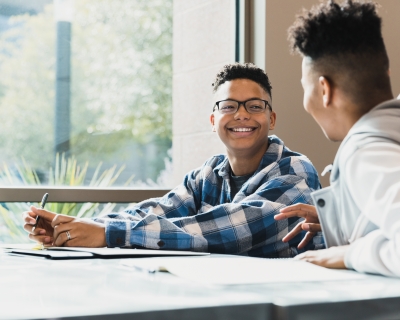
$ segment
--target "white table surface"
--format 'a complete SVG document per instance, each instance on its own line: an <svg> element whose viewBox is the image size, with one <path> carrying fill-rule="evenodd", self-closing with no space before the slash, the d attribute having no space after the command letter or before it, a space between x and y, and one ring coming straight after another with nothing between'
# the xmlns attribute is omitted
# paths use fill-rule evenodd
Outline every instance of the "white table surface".
<svg viewBox="0 0 400 320"><path fill-rule="evenodd" d="M254 285L227 286L193 283L166 273L158 273L151 274L123 266L120 259L95 259L55 261L37 258L10 256L0 252L0 319L153 319L157 317L165 319L345 319L400 319L400 279L394 279L377 276L369 276L363 280L315 282L303 282ZM224 255L211 255L210 259L222 259Z"/></svg>

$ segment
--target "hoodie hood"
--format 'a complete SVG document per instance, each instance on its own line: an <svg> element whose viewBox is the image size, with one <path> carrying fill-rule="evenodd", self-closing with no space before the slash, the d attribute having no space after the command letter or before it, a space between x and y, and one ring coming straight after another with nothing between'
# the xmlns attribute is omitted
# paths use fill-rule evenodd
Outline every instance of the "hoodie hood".
<svg viewBox="0 0 400 320"><path fill-rule="evenodd" d="M341 144L336 155L331 175L331 182L337 179L339 175L339 160L344 163L354 152L354 151L369 143L379 141L385 142L386 141L394 142L400 145L400 100L390 100L376 106L358 120L350 130Z"/></svg>

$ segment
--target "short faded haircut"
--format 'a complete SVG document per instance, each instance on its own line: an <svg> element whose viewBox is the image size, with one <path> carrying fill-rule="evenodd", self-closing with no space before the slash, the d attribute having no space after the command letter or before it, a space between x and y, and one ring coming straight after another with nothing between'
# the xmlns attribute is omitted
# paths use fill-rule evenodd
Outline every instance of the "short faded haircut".
<svg viewBox="0 0 400 320"><path fill-rule="evenodd" d="M297 16L295 21L288 31L291 50L311 59L314 70L317 70L328 77L332 76L334 83L336 78L340 77L340 83L336 83L346 91L358 102L362 102L365 95L365 89L378 91L390 89L390 82L388 74L389 62L381 30L382 21L377 12L377 5L369 1L364 2L348 0L340 4L332 0L315 6L309 11L305 10Z"/></svg>
<svg viewBox="0 0 400 320"><path fill-rule="evenodd" d="M246 79L251 80L255 82L261 86L266 93L272 98L271 92L272 88L270 81L266 72L252 63L234 63L225 65L217 74L215 79L212 85L214 94L218 90L219 86L228 81L231 81L237 79Z"/></svg>

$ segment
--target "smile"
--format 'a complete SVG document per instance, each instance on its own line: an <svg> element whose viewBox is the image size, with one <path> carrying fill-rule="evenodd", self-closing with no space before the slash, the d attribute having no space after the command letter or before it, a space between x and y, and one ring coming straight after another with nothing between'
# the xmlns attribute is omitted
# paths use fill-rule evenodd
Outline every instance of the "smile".
<svg viewBox="0 0 400 320"><path fill-rule="evenodd" d="M251 128L245 127L247 128L229 128L229 130L236 132L250 132L255 130L255 128Z"/></svg>

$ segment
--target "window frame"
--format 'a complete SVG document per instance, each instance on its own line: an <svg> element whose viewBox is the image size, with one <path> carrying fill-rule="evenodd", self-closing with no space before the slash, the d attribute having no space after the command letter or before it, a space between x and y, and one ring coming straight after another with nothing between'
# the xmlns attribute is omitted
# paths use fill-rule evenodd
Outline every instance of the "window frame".
<svg viewBox="0 0 400 320"><path fill-rule="evenodd" d="M170 191L170 189L140 188L116 188L112 187L106 188L75 187L61 186L40 186L36 187L24 186L0 186L0 202L40 202L45 192L49 193L49 202L72 203L80 202L115 203L130 203L139 202L150 198L161 197Z"/></svg>

